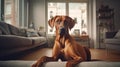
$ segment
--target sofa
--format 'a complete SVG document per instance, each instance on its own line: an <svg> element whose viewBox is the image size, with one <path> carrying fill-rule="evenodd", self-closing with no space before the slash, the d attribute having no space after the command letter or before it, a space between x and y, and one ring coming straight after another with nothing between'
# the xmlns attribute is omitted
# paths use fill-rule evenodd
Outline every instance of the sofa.
<svg viewBox="0 0 120 67"><path fill-rule="evenodd" d="M105 44L107 49L110 50L120 51L120 30L119 30L115 32L106 32Z"/></svg>
<svg viewBox="0 0 120 67"><path fill-rule="evenodd" d="M120 67L120 62L115 62L101 61L93 61L89 62L82 62L75 66L76 67ZM16 60L13 60L9 61L0 61L0 67L31 67L31 65L36 61L30 61ZM59 61L60 62L49 62L45 63L42 67L65 67L66 63L67 62L63 62Z"/></svg>
<svg viewBox="0 0 120 67"><path fill-rule="evenodd" d="M40 32L33 30L21 29L12 25L8 24L4 22L0 22L0 59L4 59L8 57L6 56L9 56L13 54L21 52L29 49L34 48L40 46L38 47L42 46L46 46L47 40L45 36L43 36Z"/></svg>

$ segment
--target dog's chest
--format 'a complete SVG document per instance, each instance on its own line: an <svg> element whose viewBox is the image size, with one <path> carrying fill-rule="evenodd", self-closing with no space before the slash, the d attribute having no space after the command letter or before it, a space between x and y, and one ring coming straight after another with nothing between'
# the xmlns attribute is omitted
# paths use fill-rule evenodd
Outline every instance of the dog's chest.
<svg viewBox="0 0 120 67"><path fill-rule="evenodd" d="M60 53L61 51L62 56L67 60L71 60L73 58L69 55L68 48L66 46L65 48L61 48Z"/></svg>
<svg viewBox="0 0 120 67"><path fill-rule="evenodd" d="M63 50L65 47L65 39L63 38L59 40L60 46Z"/></svg>
<svg viewBox="0 0 120 67"><path fill-rule="evenodd" d="M65 38L61 38L60 40L59 38L60 50L60 54L67 60L68 60L72 59L70 55L69 54L69 45L65 43L67 43L67 39Z"/></svg>

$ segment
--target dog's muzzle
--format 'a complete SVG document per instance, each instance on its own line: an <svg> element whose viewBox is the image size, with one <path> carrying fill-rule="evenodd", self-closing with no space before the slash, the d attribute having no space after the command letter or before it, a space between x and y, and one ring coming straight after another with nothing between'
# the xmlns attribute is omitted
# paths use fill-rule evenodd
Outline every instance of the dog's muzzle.
<svg viewBox="0 0 120 67"><path fill-rule="evenodd" d="M65 28L63 27L61 27L59 31L60 36L61 35L65 34Z"/></svg>

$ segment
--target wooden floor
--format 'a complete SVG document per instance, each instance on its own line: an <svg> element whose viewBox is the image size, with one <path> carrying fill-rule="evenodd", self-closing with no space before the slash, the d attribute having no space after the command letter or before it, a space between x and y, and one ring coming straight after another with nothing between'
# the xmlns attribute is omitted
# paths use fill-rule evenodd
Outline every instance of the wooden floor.
<svg viewBox="0 0 120 67"><path fill-rule="evenodd" d="M120 53L116 52L111 52L104 49L90 49L92 57L92 59L102 60L107 61L120 61ZM28 52L29 53L24 54L15 60L36 60L42 56L51 56L52 52L52 48L44 48L40 49L36 49Z"/></svg>

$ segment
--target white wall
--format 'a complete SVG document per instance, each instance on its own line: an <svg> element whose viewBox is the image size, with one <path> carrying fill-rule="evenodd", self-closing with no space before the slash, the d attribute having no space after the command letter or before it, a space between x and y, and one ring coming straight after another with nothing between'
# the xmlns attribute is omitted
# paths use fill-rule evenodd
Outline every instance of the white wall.
<svg viewBox="0 0 120 67"><path fill-rule="evenodd" d="M64 0L28 0L29 2L29 12L30 10L29 15L29 19L28 23L31 24L29 23L33 22L35 26L35 29L37 29L41 26L44 27L44 30L48 28L46 27L47 25L47 7L46 9L47 3L46 5L47 1L51 2L49 1L66 1ZM79 1L84 2L88 0L70 0L73 1Z"/></svg>
<svg viewBox="0 0 120 67"><path fill-rule="evenodd" d="M33 22L35 26L35 29L38 29L40 26L45 27L46 24L45 17L46 19L45 14L46 16L45 9L45 0L29 0L29 12L30 10L29 15L29 23Z"/></svg>

